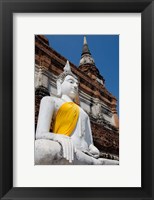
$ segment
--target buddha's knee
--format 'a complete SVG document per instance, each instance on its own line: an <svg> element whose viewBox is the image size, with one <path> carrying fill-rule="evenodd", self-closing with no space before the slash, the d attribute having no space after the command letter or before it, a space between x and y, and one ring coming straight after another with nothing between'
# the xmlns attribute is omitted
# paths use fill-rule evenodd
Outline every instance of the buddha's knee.
<svg viewBox="0 0 154 200"><path fill-rule="evenodd" d="M62 157L62 150L61 145L57 142L51 140L43 139L37 139L39 140L35 140L35 164L38 165L48 165L53 164L54 161L56 160L56 161L61 159Z"/></svg>

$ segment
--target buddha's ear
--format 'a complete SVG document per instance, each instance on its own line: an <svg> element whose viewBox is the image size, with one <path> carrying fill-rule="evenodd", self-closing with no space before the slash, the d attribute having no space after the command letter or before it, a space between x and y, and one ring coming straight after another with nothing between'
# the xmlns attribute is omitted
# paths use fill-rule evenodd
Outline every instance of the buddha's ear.
<svg viewBox="0 0 154 200"><path fill-rule="evenodd" d="M62 93L61 88L61 81L59 80L57 80L56 84L57 82L57 96L61 97Z"/></svg>

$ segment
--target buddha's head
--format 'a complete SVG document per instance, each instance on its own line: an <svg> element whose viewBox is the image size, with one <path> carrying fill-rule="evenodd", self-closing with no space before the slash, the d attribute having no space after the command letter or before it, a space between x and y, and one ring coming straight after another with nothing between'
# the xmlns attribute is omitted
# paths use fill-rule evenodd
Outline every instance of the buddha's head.
<svg viewBox="0 0 154 200"><path fill-rule="evenodd" d="M57 81L57 94L60 98L62 95L66 95L70 97L74 102L78 95L78 80L76 76L72 73L70 65L68 61L67 62L64 68L64 72L59 75Z"/></svg>

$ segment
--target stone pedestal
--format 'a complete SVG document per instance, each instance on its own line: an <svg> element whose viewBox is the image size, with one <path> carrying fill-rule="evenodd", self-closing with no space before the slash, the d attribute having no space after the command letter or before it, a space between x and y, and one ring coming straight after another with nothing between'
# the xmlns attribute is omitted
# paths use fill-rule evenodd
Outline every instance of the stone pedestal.
<svg viewBox="0 0 154 200"><path fill-rule="evenodd" d="M118 161L100 158L98 159L96 159L78 150L74 153L74 161L71 163L70 163L65 159L62 156L62 149L61 145L57 142L50 140L43 139L39 139L35 141L35 165L118 165L119 163Z"/></svg>

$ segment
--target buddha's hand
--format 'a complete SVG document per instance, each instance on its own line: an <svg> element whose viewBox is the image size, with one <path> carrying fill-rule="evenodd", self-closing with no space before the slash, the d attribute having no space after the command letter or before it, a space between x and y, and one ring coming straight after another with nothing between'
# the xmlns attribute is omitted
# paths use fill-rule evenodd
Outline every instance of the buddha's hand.
<svg viewBox="0 0 154 200"><path fill-rule="evenodd" d="M90 144L89 147L89 152L94 156L92 157L98 158L100 154L99 150L92 144Z"/></svg>
<svg viewBox="0 0 154 200"><path fill-rule="evenodd" d="M54 139L55 141L59 142L62 146L63 153L63 157L71 163L74 159L74 150L75 152L74 148L73 143L71 139L71 137L59 134L55 134Z"/></svg>

